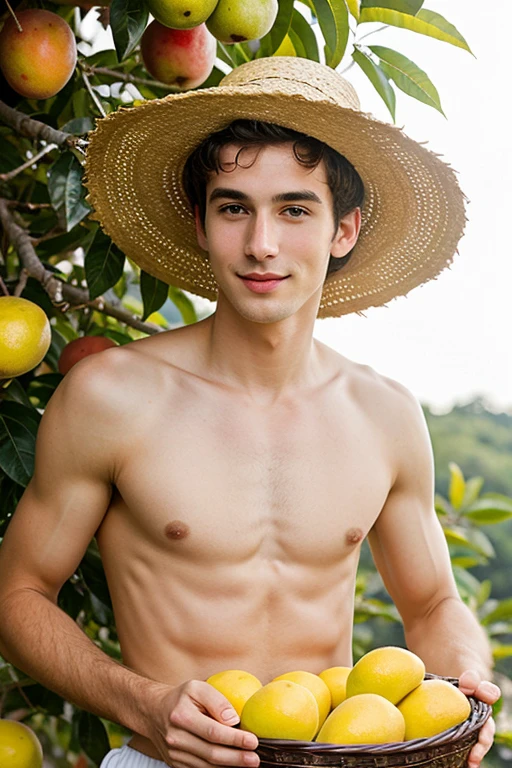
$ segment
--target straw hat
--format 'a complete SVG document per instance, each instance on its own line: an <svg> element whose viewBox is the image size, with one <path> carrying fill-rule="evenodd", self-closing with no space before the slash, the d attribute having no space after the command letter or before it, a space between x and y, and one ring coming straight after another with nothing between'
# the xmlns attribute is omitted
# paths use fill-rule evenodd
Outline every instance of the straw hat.
<svg viewBox="0 0 512 768"><path fill-rule="evenodd" d="M348 158L362 178L366 190L360 235L349 263L325 281L318 317L338 316L381 305L434 278L451 263L465 225L464 195L460 189L454 171L424 146L408 138L401 129L361 112L357 95L351 84L329 67L300 57L269 57L247 62L232 71L215 87L180 93L145 102L137 108L122 108L100 120L91 136L86 159L86 183L94 217L122 251L145 271L165 282L215 301L218 288L205 251L197 244L194 217L180 178L188 155L211 133L221 130L233 120L243 118L275 123L318 138Z"/></svg>

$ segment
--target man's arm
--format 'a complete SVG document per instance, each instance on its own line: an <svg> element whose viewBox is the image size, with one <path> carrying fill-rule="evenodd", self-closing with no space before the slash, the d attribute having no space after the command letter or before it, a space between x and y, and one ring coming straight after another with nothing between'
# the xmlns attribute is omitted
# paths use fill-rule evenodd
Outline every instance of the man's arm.
<svg viewBox="0 0 512 768"><path fill-rule="evenodd" d="M188 681L175 688L144 677L104 654L56 603L63 583L74 573L107 510L126 438L126 416L137 399L124 374L138 365L125 357L136 353L125 350L109 350L80 362L69 372L52 397L40 423L37 439L35 472L13 516L0 547L0 654L38 681L76 705L149 738L159 750L164 761L180 766L184 752L194 755L194 766L258 764L257 756L240 750L256 748L255 736L228 727L239 719L222 694L203 681ZM227 707L235 719L224 716Z"/></svg>
<svg viewBox="0 0 512 768"><path fill-rule="evenodd" d="M113 422L116 417L116 404L106 388L109 384L101 363L92 360L82 364L66 376L50 401L41 422L37 438L35 473L20 502L7 530L0 549L0 652L2 656L63 697L96 714L121 722L129 728L138 731L145 728L137 704L155 684L111 659L98 648L66 613L57 607L58 594L62 585L76 570L108 507L115 468L116 432Z"/></svg>
<svg viewBox="0 0 512 768"><path fill-rule="evenodd" d="M434 508L434 465L428 429L420 405L405 388L393 382L393 401L390 412L395 416L390 442L396 449L395 479L385 504L368 538L373 557L385 585L403 620L407 647L423 659L429 672L445 676L458 677L460 689L467 695L473 695L491 704L498 700L500 689L490 682L492 656L488 640L476 618L460 598L453 575L447 544ZM496 725L491 717L480 731L478 741L468 757L468 768L479 768L482 759L492 745Z"/></svg>
<svg viewBox="0 0 512 768"><path fill-rule="evenodd" d="M395 446L395 481L384 506L369 536L369 542L374 560L385 585L403 620L407 646L424 660L428 672L457 677L466 670L475 669L484 677L489 677L492 665L490 646L484 631L471 611L461 600L454 580L446 539L434 509L434 467L431 444L426 423L419 404L405 388L395 385L393 394L396 431L390 442Z"/></svg>

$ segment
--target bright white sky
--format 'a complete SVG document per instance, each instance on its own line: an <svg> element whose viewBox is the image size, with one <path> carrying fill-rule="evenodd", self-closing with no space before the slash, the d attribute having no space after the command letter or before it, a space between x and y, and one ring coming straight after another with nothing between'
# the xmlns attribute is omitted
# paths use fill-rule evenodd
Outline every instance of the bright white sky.
<svg viewBox="0 0 512 768"><path fill-rule="evenodd" d="M370 365L379 372L403 383L424 403L441 412L456 402L465 402L480 393L498 408L512 410L512 378L511 329L512 257L509 241L509 219L512 215L512 155L508 117L509 93L509 40L512 27L512 2L505 0L484 3L479 0L426 0L424 7L442 14L466 39L476 58L460 48L404 30L388 28L373 35L364 42L396 48L424 70L437 88L446 117L397 90L396 122L414 139L425 142L459 172L459 183L471 202L466 210L469 220L453 264L436 279L381 308L366 310L365 315L318 320L314 336L349 358ZM363 110L382 120L391 120L386 108L365 76L354 65L346 74L358 92ZM382 25L366 24L359 27L359 37ZM112 48L110 39L94 48ZM341 72L350 62L350 58L339 66Z"/></svg>

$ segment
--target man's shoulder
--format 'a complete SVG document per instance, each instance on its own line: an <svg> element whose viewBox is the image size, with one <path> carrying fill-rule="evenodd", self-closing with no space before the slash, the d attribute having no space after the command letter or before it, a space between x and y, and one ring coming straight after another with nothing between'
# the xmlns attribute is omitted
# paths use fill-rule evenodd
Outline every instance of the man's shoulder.
<svg viewBox="0 0 512 768"><path fill-rule="evenodd" d="M383 374L368 364L360 363L335 353L337 357L337 363L339 371L339 381L345 383L352 398L357 402L361 409L377 422L390 429L403 428L409 423L413 427L423 420L423 412L418 398L402 383L395 379Z"/></svg>
<svg viewBox="0 0 512 768"><path fill-rule="evenodd" d="M163 386L170 385L179 369L173 363L173 349L179 347L178 340L173 338L174 330L114 347L89 355L81 360L66 374L57 391L61 399L72 400L80 404L82 412L90 411L97 415L107 415L116 411L136 415L140 407L147 399L149 393L162 392Z"/></svg>

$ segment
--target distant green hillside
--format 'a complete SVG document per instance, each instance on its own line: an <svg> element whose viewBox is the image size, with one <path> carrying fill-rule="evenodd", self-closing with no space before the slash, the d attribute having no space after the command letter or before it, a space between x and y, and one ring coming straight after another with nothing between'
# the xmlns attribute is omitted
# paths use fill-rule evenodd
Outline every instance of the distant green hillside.
<svg viewBox="0 0 512 768"><path fill-rule="evenodd" d="M433 415L427 407L423 408L432 440L436 471L436 491L446 497L449 480L449 462L453 461L460 466L466 478L479 475L484 478L483 492L498 492L512 497L512 413L493 413L487 410L483 399L479 398L466 405L453 407L449 414ZM502 599L512 597L512 520L496 526L485 526L481 529L491 538L496 554L489 565L470 569L479 580L490 578L493 584L492 597Z"/></svg>
<svg viewBox="0 0 512 768"><path fill-rule="evenodd" d="M512 496L512 413L493 413L485 409L485 403L480 397L465 406L454 406L449 413L441 415L432 414L427 406L423 408L433 443L436 472L436 491L446 496L449 480L448 462L454 461L459 465L466 477L481 476L485 481L483 492L493 491Z"/></svg>

